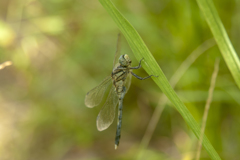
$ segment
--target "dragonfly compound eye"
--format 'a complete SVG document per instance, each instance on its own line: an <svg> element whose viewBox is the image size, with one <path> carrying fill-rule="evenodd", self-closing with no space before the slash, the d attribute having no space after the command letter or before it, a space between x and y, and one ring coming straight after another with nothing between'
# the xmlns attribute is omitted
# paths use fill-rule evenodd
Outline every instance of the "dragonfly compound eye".
<svg viewBox="0 0 240 160"><path fill-rule="evenodd" d="M121 66L127 66L128 65L128 61L125 59L125 55L121 55L119 59L119 62Z"/></svg>

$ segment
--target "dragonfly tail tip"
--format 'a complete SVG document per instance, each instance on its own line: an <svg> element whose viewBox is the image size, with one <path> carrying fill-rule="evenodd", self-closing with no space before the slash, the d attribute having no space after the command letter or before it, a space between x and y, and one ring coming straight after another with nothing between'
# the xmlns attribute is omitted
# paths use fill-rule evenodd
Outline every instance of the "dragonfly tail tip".
<svg viewBox="0 0 240 160"><path fill-rule="evenodd" d="M118 146L115 144L115 150L116 150Z"/></svg>

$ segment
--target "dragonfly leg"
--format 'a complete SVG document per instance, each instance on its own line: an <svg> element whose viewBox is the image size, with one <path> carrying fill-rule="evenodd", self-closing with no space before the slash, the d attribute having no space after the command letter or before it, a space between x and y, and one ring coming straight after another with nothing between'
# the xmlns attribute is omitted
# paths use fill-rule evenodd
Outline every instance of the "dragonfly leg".
<svg viewBox="0 0 240 160"><path fill-rule="evenodd" d="M141 68L141 62L144 58L143 57L140 61L138 66L134 67L130 67L130 69L137 69Z"/></svg>
<svg viewBox="0 0 240 160"><path fill-rule="evenodd" d="M137 78L141 80L144 80L149 78L153 76L155 77L159 77L158 76L152 75L145 77L143 77L143 78L137 75L132 72L131 73L132 75Z"/></svg>
<svg viewBox="0 0 240 160"><path fill-rule="evenodd" d="M123 93L122 91L121 97L119 97L119 101L118 112L118 117L117 128L115 140L115 149L117 149L117 147L118 147L121 135L121 131L122 119L122 115L123 103L123 99L125 95L126 91L126 87L124 85L123 89Z"/></svg>

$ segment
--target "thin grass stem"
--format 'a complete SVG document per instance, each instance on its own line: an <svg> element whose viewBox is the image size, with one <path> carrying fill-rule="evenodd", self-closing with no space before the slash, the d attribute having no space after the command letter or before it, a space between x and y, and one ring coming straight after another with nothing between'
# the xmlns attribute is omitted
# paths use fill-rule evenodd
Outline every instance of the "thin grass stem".
<svg viewBox="0 0 240 160"><path fill-rule="evenodd" d="M12 65L12 62L10 61L5 61L7 62L2 62L4 63L0 64L0 70L1 70L8 66Z"/></svg>
<svg viewBox="0 0 240 160"><path fill-rule="evenodd" d="M212 99L213 93L215 86L215 84L219 68L219 64L220 60L218 57L215 62L214 71L212 75L211 82L209 90L209 92L207 100L205 107L203 118L202 126L201 129L201 133L198 143L197 153L196 156L196 160L199 160L201 152L202 144L202 142L205 130L208 114L208 113Z"/></svg>
<svg viewBox="0 0 240 160"><path fill-rule="evenodd" d="M174 88L180 79L187 70L195 61L199 56L212 47L216 44L214 40L215 39L209 39L204 42L193 51L183 62L180 66L175 72L170 79L170 83L172 86ZM167 97L163 94L160 97L158 104L155 110L154 111L150 121L149 122L145 133L141 142L141 145L142 149L147 147L150 141L154 131L160 118L161 114L164 109L164 108L168 101Z"/></svg>

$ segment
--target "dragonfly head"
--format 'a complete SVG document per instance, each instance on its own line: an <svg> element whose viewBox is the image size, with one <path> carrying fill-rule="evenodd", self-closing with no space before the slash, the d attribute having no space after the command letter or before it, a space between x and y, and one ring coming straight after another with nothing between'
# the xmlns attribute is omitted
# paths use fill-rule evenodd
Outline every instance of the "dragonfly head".
<svg viewBox="0 0 240 160"><path fill-rule="evenodd" d="M119 61L120 65L125 67L131 65L131 61L128 55L126 54L122 55L121 55L119 59Z"/></svg>

